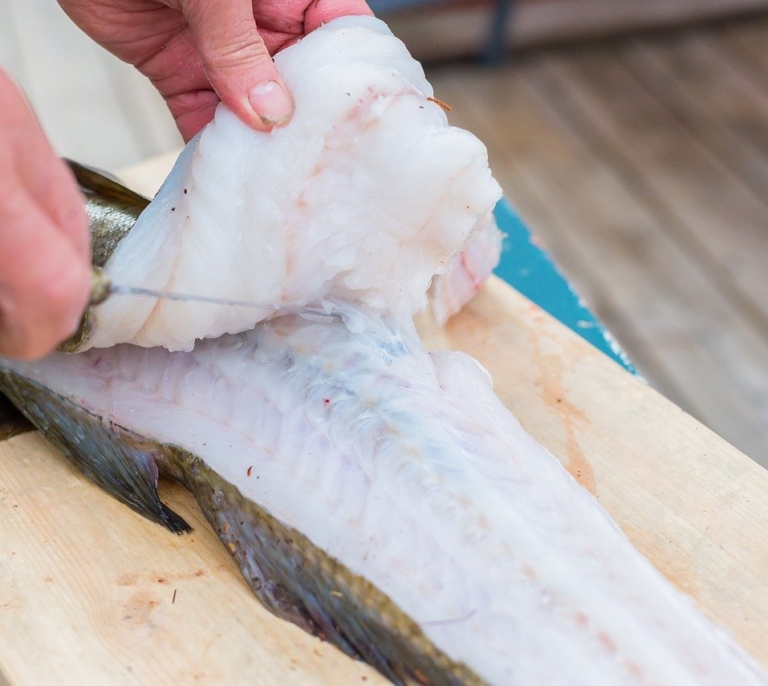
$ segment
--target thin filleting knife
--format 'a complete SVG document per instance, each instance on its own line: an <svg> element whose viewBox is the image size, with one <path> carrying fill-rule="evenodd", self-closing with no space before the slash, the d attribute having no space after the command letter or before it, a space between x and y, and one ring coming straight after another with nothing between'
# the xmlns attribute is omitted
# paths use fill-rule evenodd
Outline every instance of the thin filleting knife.
<svg viewBox="0 0 768 686"><path fill-rule="evenodd" d="M98 269L93 269L92 277L90 305L98 305L114 295L142 296L186 302L196 302L224 306L241 307L261 310L281 314L296 314L335 319L341 318L341 314L310 307L294 307L254 302L233 300L209 296L154 290L140 287L120 285L112 283L109 278Z"/></svg>

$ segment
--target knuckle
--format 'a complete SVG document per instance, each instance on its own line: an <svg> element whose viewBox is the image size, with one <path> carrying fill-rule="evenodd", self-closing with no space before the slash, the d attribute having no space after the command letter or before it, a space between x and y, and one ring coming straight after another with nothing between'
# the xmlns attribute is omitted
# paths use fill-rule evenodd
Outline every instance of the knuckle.
<svg viewBox="0 0 768 686"><path fill-rule="evenodd" d="M257 64L267 61L271 62L269 52L254 24L243 23L238 26L228 26L226 33L213 33L202 47L203 55L207 70L225 74L233 72L243 72L251 69Z"/></svg>
<svg viewBox="0 0 768 686"><path fill-rule="evenodd" d="M17 220L23 217L25 209L27 204L26 195L20 187L18 183L14 183L14 179L11 178L0 184L0 217L3 219L4 223Z"/></svg>
<svg viewBox="0 0 768 686"><path fill-rule="evenodd" d="M87 298L89 286L89 276L85 270L80 268L67 268L59 271L55 278L47 279L41 283L40 295L50 304L49 309L62 312L62 316L66 316L71 310L80 307Z"/></svg>
<svg viewBox="0 0 768 686"><path fill-rule="evenodd" d="M39 328L50 333L57 341L65 338L73 332L87 306L90 287L90 275L85 269L75 268L61 269L54 275L37 282L34 292L34 302L32 306L37 311L40 322Z"/></svg>
<svg viewBox="0 0 768 686"><path fill-rule="evenodd" d="M0 315L0 355L24 359L33 359L45 355L55 344L54 340L49 342L47 332L36 331L33 323L29 321L27 317L12 312L2 311Z"/></svg>

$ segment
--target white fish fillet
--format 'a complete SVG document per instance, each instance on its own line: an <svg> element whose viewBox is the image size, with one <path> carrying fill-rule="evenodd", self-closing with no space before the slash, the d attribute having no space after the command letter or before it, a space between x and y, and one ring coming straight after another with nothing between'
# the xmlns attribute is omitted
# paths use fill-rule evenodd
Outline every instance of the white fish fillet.
<svg viewBox="0 0 768 686"><path fill-rule="evenodd" d="M447 352L430 355L423 348L409 318L384 320L348 310L349 323L318 324L290 316L265 322L254 331L200 343L188 354L126 345L72 356L61 354L18 369L103 418L155 440L187 448L278 519L304 533L312 542L384 591L451 658L465 663L490 684L610 685L639 684L697 685L766 684L765 678L747 656L707 620L636 551L591 496L525 432L492 392L489 375L467 354Z"/></svg>
<svg viewBox="0 0 768 686"><path fill-rule="evenodd" d="M163 188L106 264L105 273L117 284L293 307L319 303L329 294L381 309L422 310L432 275L445 273L451 260L478 230L497 234L491 213L502 192L489 171L484 144L468 132L448 126L443 108L427 99L433 93L419 64L378 19L359 18L335 20L277 55L276 62L296 101L296 113L289 125L266 134L251 131L221 105L213 121L187 146ZM97 311L94 333L85 347L105 347L121 342L188 350L196 339L247 330L268 313L247 309L114 296ZM455 302L441 307L441 313L457 309ZM498 257L498 251L489 261L489 273Z"/></svg>

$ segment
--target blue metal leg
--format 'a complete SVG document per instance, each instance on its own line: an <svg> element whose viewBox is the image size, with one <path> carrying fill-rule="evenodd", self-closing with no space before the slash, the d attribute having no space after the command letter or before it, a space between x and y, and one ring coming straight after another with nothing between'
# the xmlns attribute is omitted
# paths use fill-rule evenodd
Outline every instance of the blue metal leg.
<svg viewBox="0 0 768 686"><path fill-rule="evenodd" d="M494 64L499 62L504 55L505 43L505 38L510 17L512 13L514 4L514 0L497 0L493 13L487 43L483 55L484 61L489 64Z"/></svg>

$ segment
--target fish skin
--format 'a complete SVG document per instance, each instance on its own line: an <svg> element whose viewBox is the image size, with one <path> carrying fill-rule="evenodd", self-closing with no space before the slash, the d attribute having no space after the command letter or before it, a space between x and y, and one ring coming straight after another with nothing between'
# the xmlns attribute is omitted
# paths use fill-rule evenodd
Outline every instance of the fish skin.
<svg viewBox="0 0 768 686"><path fill-rule="evenodd" d="M192 531L187 522L160 501L157 491L159 474L180 481L192 492L210 524L236 560L247 583L265 607L274 614L331 643L350 656L368 662L394 683L403 686L412 679L435 686L481 686L485 683L465 665L452 660L427 638L421 628L379 589L313 544L305 535L275 518L187 450L153 441L95 415L71 400L2 365L0 358L0 387L24 414L82 473L136 512L178 534Z"/></svg>
<svg viewBox="0 0 768 686"><path fill-rule="evenodd" d="M147 518L164 526L174 533L191 532L191 527L178 515L160 501L157 491L159 473L154 456L156 451L151 444L117 427L113 427L114 436L106 429L103 420L77 406L71 401L34 381L4 370L0 375L0 385L4 392L31 423L78 468L89 478L116 498Z"/></svg>
<svg viewBox="0 0 768 686"><path fill-rule="evenodd" d="M67 159L65 161L73 173L80 189L86 198L86 210L90 228L93 267L103 268L117 245L130 231L141 213L150 203L149 199L129 189L116 180L97 170Z"/></svg>
<svg viewBox="0 0 768 686"><path fill-rule="evenodd" d="M91 237L91 252L93 266L99 269L103 268L119 243L130 231L143 210L150 204L150 200L127 188L117 181L94 169L70 160L65 160L73 173L80 189L84 196ZM65 352L73 352L80 348L88 338L94 325L94 311L89 307L83 315L77 331L68 339L59 345L58 349Z"/></svg>
<svg viewBox="0 0 768 686"><path fill-rule="evenodd" d="M150 200L127 188L116 180L97 170L69 159L65 159L84 197L91 239L91 251L93 267L102 268L119 242L131 229L141 213L149 204ZM9 439L19 434L34 430L34 426L0 393L0 441ZM68 339L59 345L57 349L67 352L72 352L81 346L88 336L91 327L92 313L90 306L83 315L77 331Z"/></svg>

